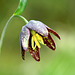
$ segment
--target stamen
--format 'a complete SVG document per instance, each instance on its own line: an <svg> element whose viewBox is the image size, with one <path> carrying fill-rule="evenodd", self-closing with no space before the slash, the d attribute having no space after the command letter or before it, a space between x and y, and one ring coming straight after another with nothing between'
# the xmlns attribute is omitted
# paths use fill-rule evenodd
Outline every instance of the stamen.
<svg viewBox="0 0 75 75"><path fill-rule="evenodd" d="M40 48L41 48L41 47L35 35L33 36L33 40L34 40L36 45Z"/></svg>
<svg viewBox="0 0 75 75"><path fill-rule="evenodd" d="M38 34L36 34L37 39L38 39L41 44L44 44L43 38Z"/></svg>
<svg viewBox="0 0 75 75"><path fill-rule="evenodd" d="M31 30L32 38L31 38L31 45L34 51L37 45L38 46L38 48L41 48L41 46L40 46L39 42L41 42L43 45L44 43L43 40L41 36L37 34L34 30ZM38 36L36 37L36 36ZM37 37L39 37L37 38ZM35 45L34 44L35 43ZM37 34L37 35L36 34ZM39 38L39 39L38 39Z"/></svg>

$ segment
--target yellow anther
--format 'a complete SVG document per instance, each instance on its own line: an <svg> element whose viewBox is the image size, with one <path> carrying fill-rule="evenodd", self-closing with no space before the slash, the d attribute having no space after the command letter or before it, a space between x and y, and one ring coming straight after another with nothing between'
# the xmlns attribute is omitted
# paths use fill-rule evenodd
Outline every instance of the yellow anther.
<svg viewBox="0 0 75 75"><path fill-rule="evenodd" d="M31 44L32 48L34 48L34 44L33 35L31 38Z"/></svg>
<svg viewBox="0 0 75 75"><path fill-rule="evenodd" d="M40 48L41 48L39 43L35 35L33 35L33 40L34 40L36 45Z"/></svg>
<svg viewBox="0 0 75 75"><path fill-rule="evenodd" d="M43 38L38 34L36 34L37 39L39 40L41 44L44 44Z"/></svg>

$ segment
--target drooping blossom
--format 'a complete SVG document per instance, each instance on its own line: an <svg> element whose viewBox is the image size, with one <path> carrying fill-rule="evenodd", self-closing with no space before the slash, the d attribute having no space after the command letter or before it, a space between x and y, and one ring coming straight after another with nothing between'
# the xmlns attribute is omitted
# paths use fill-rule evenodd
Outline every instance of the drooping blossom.
<svg viewBox="0 0 75 75"><path fill-rule="evenodd" d="M56 47L55 43L50 34L51 33L53 33L56 37L60 39L60 36L53 30L43 23L39 21L32 20L30 21L24 26L22 28L20 35L20 42L21 48L22 58L25 59L25 52L28 51L29 51L31 55L36 61L40 61L39 47L40 48L41 48L40 43L49 47L50 49L55 50L56 48Z"/></svg>

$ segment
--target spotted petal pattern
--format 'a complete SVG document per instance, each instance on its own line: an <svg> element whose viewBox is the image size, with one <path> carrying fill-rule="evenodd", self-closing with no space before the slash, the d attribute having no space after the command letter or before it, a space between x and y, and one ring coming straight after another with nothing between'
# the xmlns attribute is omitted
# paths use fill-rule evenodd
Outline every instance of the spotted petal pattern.
<svg viewBox="0 0 75 75"><path fill-rule="evenodd" d="M21 49L22 59L25 60L25 49L24 51L23 47L21 42Z"/></svg>
<svg viewBox="0 0 75 75"><path fill-rule="evenodd" d="M48 38L44 37L43 38L44 42L47 46L53 50L57 49L56 48L54 41L51 36L52 35L48 34Z"/></svg>
<svg viewBox="0 0 75 75"><path fill-rule="evenodd" d="M53 33L57 38L61 39L59 35L53 30L46 25L44 26L47 28L48 32Z"/></svg>
<svg viewBox="0 0 75 75"><path fill-rule="evenodd" d="M31 55L36 61L40 61L39 50L39 49L36 45L36 50L33 50L30 46L29 51Z"/></svg>

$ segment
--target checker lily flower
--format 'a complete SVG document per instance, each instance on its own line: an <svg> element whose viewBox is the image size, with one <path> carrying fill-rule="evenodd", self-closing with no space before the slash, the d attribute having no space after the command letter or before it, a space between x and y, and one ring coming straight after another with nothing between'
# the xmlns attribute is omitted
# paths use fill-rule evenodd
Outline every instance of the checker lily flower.
<svg viewBox="0 0 75 75"><path fill-rule="evenodd" d="M23 61L25 58L25 51L29 51L31 55L36 61L40 61L39 47L40 48L41 48L40 43L49 47L50 49L55 50L56 48L55 42L54 41L51 36L50 33L53 33L56 37L60 39L60 36L53 30L41 22L39 21L31 20L24 26L23 26L20 34L20 38L21 50Z"/></svg>

